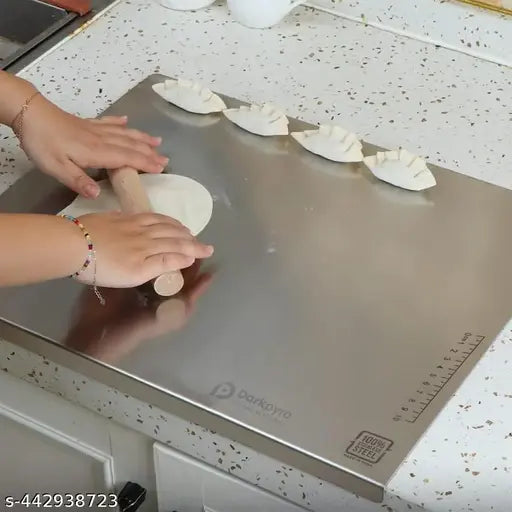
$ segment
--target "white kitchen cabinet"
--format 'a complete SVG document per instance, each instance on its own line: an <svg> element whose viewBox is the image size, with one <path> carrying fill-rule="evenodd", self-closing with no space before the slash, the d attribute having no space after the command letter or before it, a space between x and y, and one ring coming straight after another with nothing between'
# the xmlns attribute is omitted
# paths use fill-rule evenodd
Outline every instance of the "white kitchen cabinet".
<svg viewBox="0 0 512 512"><path fill-rule="evenodd" d="M6 508L5 499L8 495L20 500L26 493L72 494L81 493L119 493L127 481L135 482L148 490L145 502L136 510L143 512L297 512L306 510L276 496L154 441L144 435L126 428L88 410L6 373L0 372L0 510L24 511L28 508L22 505ZM75 508L53 508L53 510L79 510ZM87 510L110 510L104 507Z"/></svg>
<svg viewBox="0 0 512 512"><path fill-rule="evenodd" d="M158 512L294 512L304 512L304 509L234 477L158 443L154 444L155 471L157 484L158 506Z"/></svg>
<svg viewBox="0 0 512 512"><path fill-rule="evenodd" d="M24 494L47 493L53 494L78 493L118 493L127 481L135 482L148 490L146 501L138 510L152 512L156 509L155 498L154 468L152 460L152 440L112 422L96 414L5 373L0 373L0 510L28 510L24 505L7 508L5 499L8 495L20 500Z"/></svg>

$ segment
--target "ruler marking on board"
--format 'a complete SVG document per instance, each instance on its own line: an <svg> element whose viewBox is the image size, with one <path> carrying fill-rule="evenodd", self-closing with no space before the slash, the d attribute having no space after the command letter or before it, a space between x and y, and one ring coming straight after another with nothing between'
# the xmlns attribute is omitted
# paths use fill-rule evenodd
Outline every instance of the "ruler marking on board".
<svg viewBox="0 0 512 512"><path fill-rule="evenodd" d="M393 418L394 421L404 421L410 423L414 423L432 402L461 367L486 338L486 336L469 333L465 333L463 337L446 353L441 362L436 365L434 370L430 372L421 383L415 393L411 395L401 407L399 411ZM445 368L446 362L450 365ZM452 359L457 356L459 359Z"/></svg>

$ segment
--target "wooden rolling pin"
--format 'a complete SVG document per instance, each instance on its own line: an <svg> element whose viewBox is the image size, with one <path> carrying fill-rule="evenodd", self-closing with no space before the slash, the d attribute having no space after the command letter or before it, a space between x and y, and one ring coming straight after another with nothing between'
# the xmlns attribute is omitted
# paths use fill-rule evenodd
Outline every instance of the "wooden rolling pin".
<svg viewBox="0 0 512 512"><path fill-rule="evenodd" d="M128 167L124 167L117 170L113 170L108 172L113 189L120 203L122 211L132 214L143 213L152 211L152 207L146 192L140 180L137 170ZM153 286L156 293L161 296L172 296L178 293L182 288L184 284L184 280L181 272L178 270L160 276L153 280Z"/></svg>

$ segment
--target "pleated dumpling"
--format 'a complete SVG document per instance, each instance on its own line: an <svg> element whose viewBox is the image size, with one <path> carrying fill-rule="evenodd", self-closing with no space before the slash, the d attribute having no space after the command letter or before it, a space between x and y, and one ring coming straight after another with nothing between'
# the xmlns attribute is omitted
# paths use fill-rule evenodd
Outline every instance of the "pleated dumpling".
<svg viewBox="0 0 512 512"><path fill-rule="evenodd" d="M338 126L321 125L318 129L299 132L292 132L291 136L308 151L333 161L340 162L359 162L363 160L362 145L356 135Z"/></svg>
<svg viewBox="0 0 512 512"><path fill-rule="evenodd" d="M176 80L170 79L164 82L153 85L153 90L167 101L186 111L199 114L208 114L223 111L226 107L224 101L217 95L207 88L202 86L198 83L183 79Z"/></svg>
<svg viewBox="0 0 512 512"><path fill-rule="evenodd" d="M376 155L364 158L364 162L374 175L379 179L398 187L415 191L421 191L432 187L436 185L436 181L434 176L427 166L424 160L404 149L384 152L378 152Z"/></svg>
<svg viewBox="0 0 512 512"><path fill-rule="evenodd" d="M288 120L285 114L273 105L267 103L262 105L240 106L242 107L224 110L224 115L232 122L241 128L252 133L263 136L267 136L288 135L289 131L288 126Z"/></svg>

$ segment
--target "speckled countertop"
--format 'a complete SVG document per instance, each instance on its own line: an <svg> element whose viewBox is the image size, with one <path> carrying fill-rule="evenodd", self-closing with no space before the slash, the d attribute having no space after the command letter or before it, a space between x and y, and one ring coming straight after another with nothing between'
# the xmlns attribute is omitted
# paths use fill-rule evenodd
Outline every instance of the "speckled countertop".
<svg viewBox="0 0 512 512"><path fill-rule="evenodd" d="M309 9L299 9L276 29L253 32L232 22L222 4L196 13L178 13L166 10L149 1L134 0L121 2L85 30L22 73L58 104L82 116L94 116L150 73L159 71L168 75L194 77L220 92L249 101L270 100L286 109L289 115L313 122L335 121L352 129L369 142L386 147L403 146L428 158L430 162L512 189L512 156L510 144L510 123L512 119L512 69ZM507 511L512 503L512 324L505 329L388 485L399 498L433 511ZM0 192L31 168L6 129L0 129ZM96 400L90 391L75 401ZM7 344L0 343L0 353L7 353ZM120 422L124 413L117 411ZM10 361L2 363L9 370Z"/></svg>

